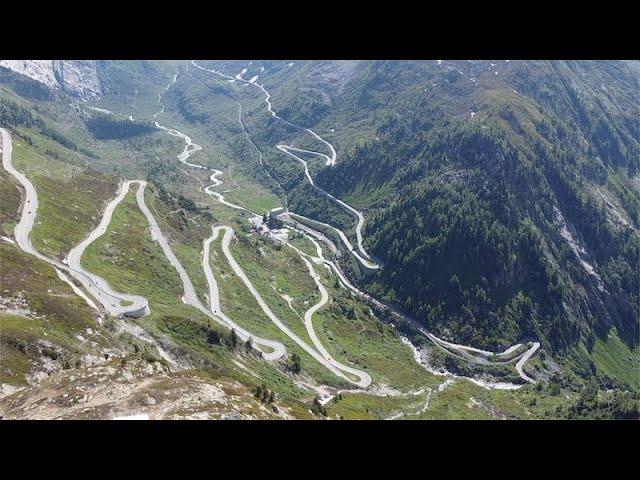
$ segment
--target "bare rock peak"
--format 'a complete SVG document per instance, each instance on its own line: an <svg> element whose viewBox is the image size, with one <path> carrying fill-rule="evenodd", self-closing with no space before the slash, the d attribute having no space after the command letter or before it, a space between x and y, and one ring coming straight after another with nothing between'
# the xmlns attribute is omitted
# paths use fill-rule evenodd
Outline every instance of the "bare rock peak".
<svg viewBox="0 0 640 480"><path fill-rule="evenodd" d="M18 74L23 75L44 85L53 90L63 90L75 96L83 98L99 96L102 91L100 82L97 73L95 61L71 60L1 60L0 65Z"/></svg>

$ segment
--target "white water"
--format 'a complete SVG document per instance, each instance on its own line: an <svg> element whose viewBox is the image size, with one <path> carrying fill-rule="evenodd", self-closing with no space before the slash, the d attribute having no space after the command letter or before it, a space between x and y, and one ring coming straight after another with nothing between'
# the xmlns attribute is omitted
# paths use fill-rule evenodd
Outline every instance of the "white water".
<svg viewBox="0 0 640 480"><path fill-rule="evenodd" d="M364 248L363 243L362 230L364 223L364 217L360 212L343 201L330 194L324 190L316 186L308 170L306 161L291 152L295 151L319 156L324 158L327 166L333 166L336 164L337 154L333 145L311 130L292 123L278 116L274 110L270 101L271 95L261 83L245 81L239 75L234 78L240 81L258 88L265 94L265 100L268 112L274 117L297 129L303 130L307 132L320 142L327 146L330 152L330 156L319 152L297 148L290 145L277 145L276 148L280 151L291 156L304 165L306 177L313 186L324 195L332 199L355 215L357 219L356 232L359 254L351 247L349 250L358 260L364 267L372 269L377 269L381 267L377 264L366 260L371 258ZM209 69L202 67L192 60L191 64L200 69L220 76L227 79L232 78L214 69ZM344 232L340 231L343 238L346 239ZM335 227L331 227L336 230L340 230Z"/></svg>
<svg viewBox="0 0 640 480"><path fill-rule="evenodd" d="M435 375L467 380L481 387L489 390L493 389L506 390L517 390L523 386L507 382L490 382L475 378L457 375L447 371L439 371L432 368L427 364L423 362L420 353L413 343L407 337L401 337L402 342L411 348L415 361L422 367L430 373Z"/></svg>
<svg viewBox="0 0 640 480"><path fill-rule="evenodd" d="M604 285L601 278L592 264L591 264L584 259L589 255L585 248L580 245L571 232L562 213L557 206L554 205L554 211L556 215L556 220L559 224L560 228L560 234L566 241L576 256L583 267L590 275L594 277L597 283L599 290L604 291Z"/></svg>

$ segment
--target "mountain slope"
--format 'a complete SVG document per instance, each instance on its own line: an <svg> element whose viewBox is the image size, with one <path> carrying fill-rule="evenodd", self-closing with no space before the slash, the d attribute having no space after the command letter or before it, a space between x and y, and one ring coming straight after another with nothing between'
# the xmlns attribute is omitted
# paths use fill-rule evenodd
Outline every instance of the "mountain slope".
<svg viewBox="0 0 640 480"><path fill-rule="evenodd" d="M220 62L215 66L232 75L248 67L245 78L261 72L276 112L288 120L299 122L335 142L340 155L336 168L316 167L317 184L365 211L365 245L385 266L377 274L360 277L360 282L370 291L397 304L420 323L453 340L482 347L501 348L521 338L538 338L557 354L582 359L582 344L588 350L614 326L630 348L636 347L640 338L639 275L640 254L639 131L640 88L637 71L626 62L550 62L460 61L388 62L314 62L305 64ZM298 195L304 179L289 185L289 203L296 210L324 214L313 194ZM586 369L569 360L571 368L588 378L596 367L588 357ZM271 162L280 172L289 167L274 158ZM277 133L265 138L265 143L276 143Z"/></svg>
<svg viewBox="0 0 640 480"><path fill-rule="evenodd" d="M203 244L217 225L234 230L230 251L278 319L310 344L310 326L331 356L369 374L373 382L367 389L339 393L352 385L325 368L271 321L225 259L220 238L211 243L209 264L218 285L221 309L244 329L284 344L290 357L267 361L216 321L186 304L176 273L156 244L131 194L117 209L106 233L87 250L83 264L121 289L146 295L152 312L141 319L109 318L96 322L96 312L70 293L45 263L36 272L11 243L21 204L20 189L5 171L0 177L3 283L17 272L25 277L2 306L3 351L9 352L11 365L2 364L3 384L32 387L0 399L2 414L27 418L34 404L42 417L103 417L145 408L156 417L185 415L181 408L163 416L163 397L173 404L191 386L204 393L196 416L224 416L224 396L240 396L250 416L377 418L488 418L637 417L636 391L640 388L638 283L640 201L638 167L638 69L625 62L389 61L273 61L197 62L223 71L225 78L185 61L90 61L100 89L96 95L76 92L55 80L1 68L0 123L12 132L16 167L31 179L40 196L40 209L32 235L36 248L60 259L96 226L119 181L141 179L149 182L144 197L177 259L183 264L199 300L208 308L211 293L202 266ZM305 260L291 245L314 257L320 249L355 285L412 317L414 324L462 346L454 352L406 325L370 299L353 294L334 268L316 257L313 268L329 299L307 322L307 312L321 297ZM305 221L336 245L288 230L289 246L257 232L249 219L281 205L312 220ZM513 361L495 365L471 362L464 349L510 350L521 355L536 340L543 344L518 375ZM94 372L107 373L99 395L84 408L62 402L50 408L38 402L50 393L83 391ZM344 245L358 242L357 216L308 182L310 175L321 188L364 213L364 248L382 268L365 268ZM89 353L101 361L82 362L87 329L105 340ZM77 327L59 335L59 311L67 312ZM312 151L330 153L328 141L339 153L334 167ZM288 144L301 150L297 159L275 147ZM124 394L120 403L107 406L112 390ZM344 230L346 243L332 227L313 223L314 219ZM39 346L22 352L23 338ZM113 383L130 382L131 388L112 389ZM157 408L145 401L145 392L159 402ZM48 328L34 329L30 322L35 318ZM537 385L521 385L532 376ZM13 318L24 310L30 318ZM87 75L87 89L96 82Z"/></svg>

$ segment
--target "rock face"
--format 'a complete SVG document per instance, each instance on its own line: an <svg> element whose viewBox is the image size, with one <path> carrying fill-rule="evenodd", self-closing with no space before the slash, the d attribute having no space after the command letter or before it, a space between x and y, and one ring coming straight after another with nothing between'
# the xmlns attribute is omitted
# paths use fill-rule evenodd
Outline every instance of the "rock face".
<svg viewBox="0 0 640 480"><path fill-rule="evenodd" d="M84 98L86 97L99 96L101 93L101 85L97 73L95 61L78 61L53 61L54 71L63 89L70 93Z"/></svg>
<svg viewBox="0 0 640 480"><path fill-rule="evenodd" d="M49 376L44 371L39 379L24 387L15 387L3 384L0 390L0 419L110 419L122 417L155 419L286 419L293 418L286 407L281 407L277 413L257 400L250 388L230 379L213 380L194 371L188 374L171 372L160 362L149 362L140 358L130 358L123 367L121 359L113 358L110 362L98 365L52 371Z"/></svg>
<svg viewBox="0 0 640 480"><path fill-rule="evenodd" d="M53 60L0 60L0 66L8 69L14 72L28 77L41 83L50 88L55 89L60 87L55 76L53 66Z"/></svg>
<svg viewBox="0 0 640 480"><path fill-rule="evenodd" d="M71 60L1 60L0 66L19 74L30 78L54 90L62 90L77 97L84 98L99 96L103 91L97 73L95 61Z"/></svg>

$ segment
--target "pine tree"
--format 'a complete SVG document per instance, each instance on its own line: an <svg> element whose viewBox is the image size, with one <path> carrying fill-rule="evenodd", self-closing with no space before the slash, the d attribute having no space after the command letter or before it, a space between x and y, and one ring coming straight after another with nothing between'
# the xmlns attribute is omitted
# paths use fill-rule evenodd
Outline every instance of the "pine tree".
<svg viewBox="0 0 640 480"><path fill-rule="evenodd" d="M263 383L262 388L261 394L260 396L260 400L264 403L266 403L269 397L269 391Z"/></svg>
<svg viewBox="0 0 640 480"><path fill-rule="evenodd" d="M291 364L290 368L294 373L299 374L301 371L301 360L298 354L294 353L291 358Z"/></svg>
<svg viewBox="0 0 640 480"><path fill-rule="evenodd" d="M229 343L231 348L234 349L236 348L238 343L238 338L234 328L233 330L232 328L229 339Z"/></svg>
<svg viewBox="0 0 640 480"><path fill-rule="evenodd" d="M326 417L327 416L327 412L325 406L322 405L318 396L316 396L313 401L314 409L319 413Z"/></svg>
<svg viewBox="0 0 640 480"><path fill-rule="evenodd" d="M254 394L256 398L261 398L263 390L264 385L260 385L256 387L255 392Z"/></svg>

